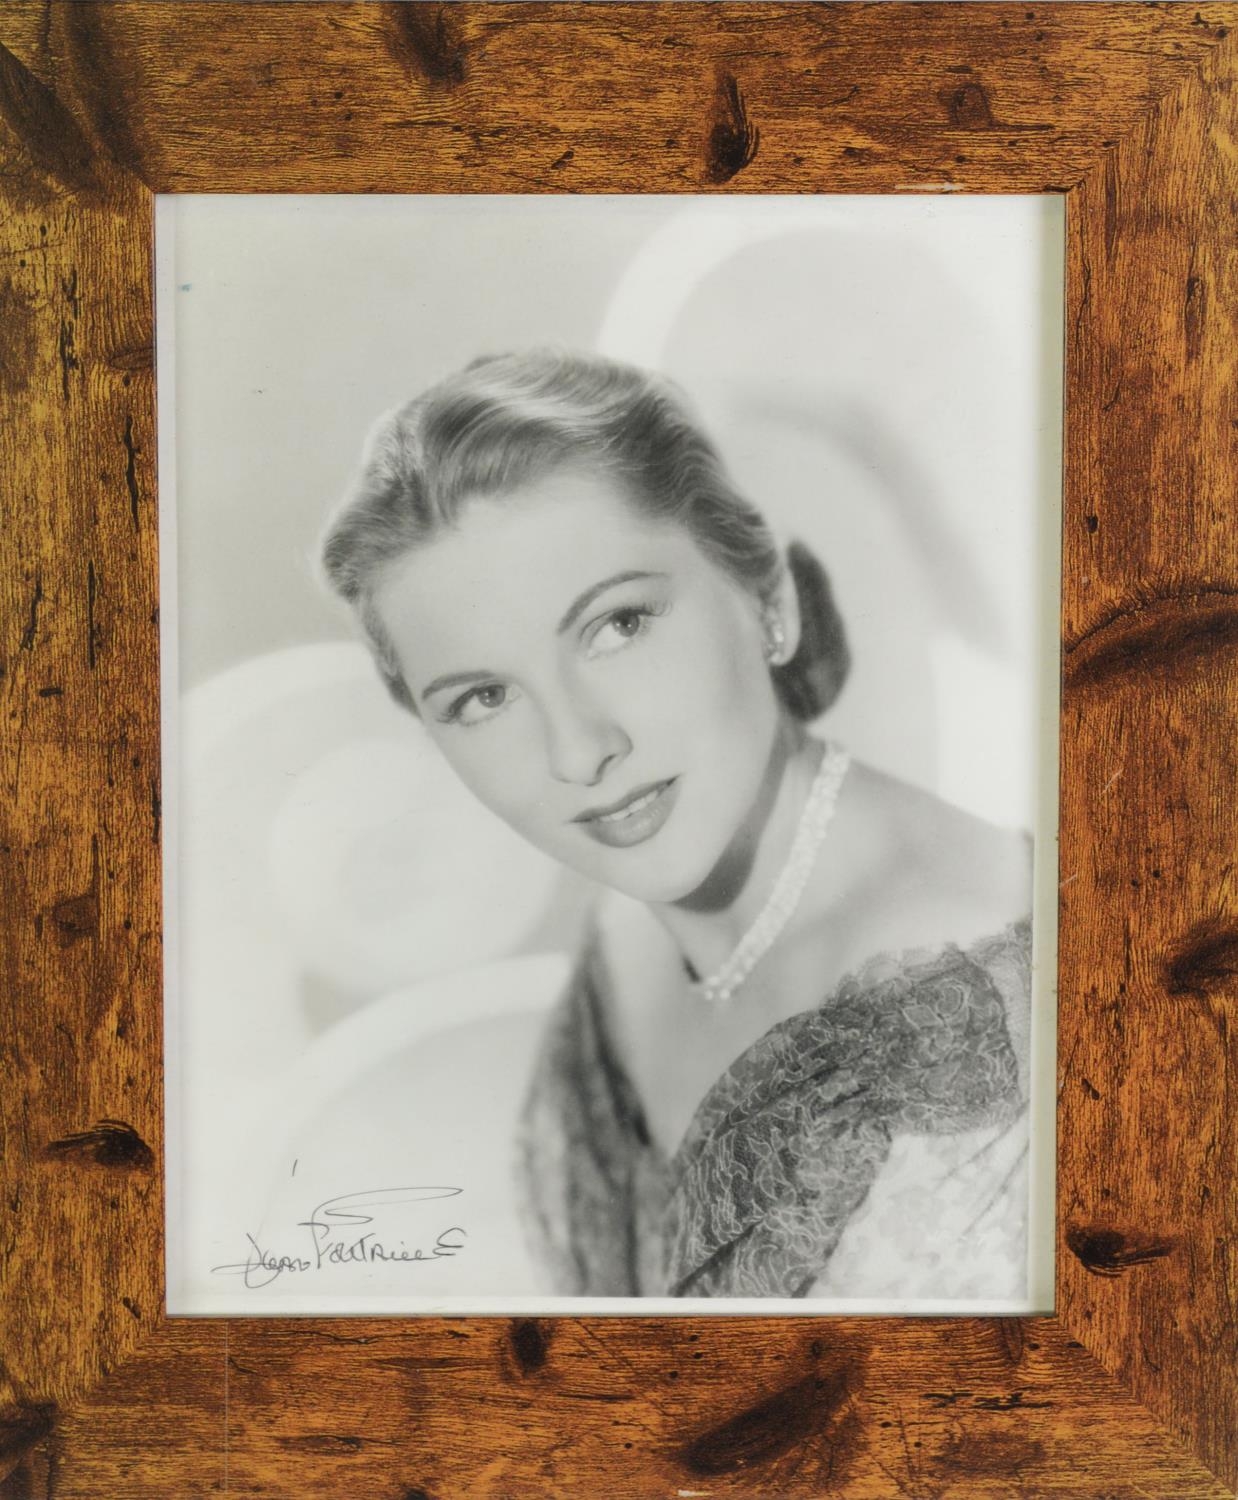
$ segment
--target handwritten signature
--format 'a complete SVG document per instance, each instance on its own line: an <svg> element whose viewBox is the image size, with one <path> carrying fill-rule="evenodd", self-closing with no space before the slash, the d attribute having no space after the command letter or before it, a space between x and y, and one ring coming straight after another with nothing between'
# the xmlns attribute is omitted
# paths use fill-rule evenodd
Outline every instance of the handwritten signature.
<svg viewBox="0 0 1238 1500"><path fill-rule="evenodd" d="M266 1287L283 1275L319 1271L328 1266L427 1261L453 1257L463 1249L467 1232L457 1225L441 1231L429 1248L407 1246L404 1239L380 1238L376 1229L365 1229L358 1235L353 1230L375 1223L377 1213L411 1204L457 1196L463 1191L456 1187L405 1187L378 1189L338 1196L320 1203L307 1220L298 1221L296 1228L307 1230L298 1247L302 1253L288 1254L263 1246L254 1235L246 1232L249 1249L245 1260L212 1268L212 1273L242 1276L246 1288Z"/></svg>

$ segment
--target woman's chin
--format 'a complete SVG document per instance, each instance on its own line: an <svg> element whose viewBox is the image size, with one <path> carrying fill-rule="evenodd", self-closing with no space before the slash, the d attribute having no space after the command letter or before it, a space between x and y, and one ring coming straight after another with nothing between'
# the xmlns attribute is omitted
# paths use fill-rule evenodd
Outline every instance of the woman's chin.
<svg viewBox="0 0 1238 1500"><path fill-rule="evenodd" d="M585 872L595 882L632 899L652 905L671 905L687 900L699 889L708 876L711 865L698 855L693 858L673 858L667 855L655 857L652 850L645 854L634 857L614 857L597 863ZM630 856L635 851L624 851Z"/></svg>

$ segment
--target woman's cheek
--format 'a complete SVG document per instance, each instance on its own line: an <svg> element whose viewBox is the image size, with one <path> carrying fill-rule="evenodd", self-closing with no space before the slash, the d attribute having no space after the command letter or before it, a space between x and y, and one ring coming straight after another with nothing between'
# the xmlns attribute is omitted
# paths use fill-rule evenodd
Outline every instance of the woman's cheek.
<svg viewBox="0 0 1238 1500"><path fill-rule="evenodd" d="M453 770L474 796L499 817L523 832L536 794L528 779L527 754L517 725L503 725L500 716L492 722L469 726L449 725L435 737Z"/></svg>
<svg viewBox="0 0 1238 1500"><path fill-rule="evenodd" d="M755 703L760 701L763 679L768 676L761 658L754 664L750 644L733 619L724 615L701 631L698 639L685 641L677 664L672 699L678 701L681 720L694 724L707 734L750 714Z"/></svg>

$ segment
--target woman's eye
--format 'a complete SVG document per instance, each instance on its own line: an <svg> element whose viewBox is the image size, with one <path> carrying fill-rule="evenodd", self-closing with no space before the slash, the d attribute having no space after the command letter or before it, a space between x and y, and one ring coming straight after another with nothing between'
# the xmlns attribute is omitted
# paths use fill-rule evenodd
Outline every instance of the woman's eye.
<svg viewBox="0 0 1238 1500"><path fill-rule="evenodd" d="M616 651L645 633L653 616L661 612L648 606L625 606L612 611L597 625L588 642L590 655L605 654Z"/></svg>
<svg viewBox="0 0 1238 1500"><path fill-rule="evenodd" d="M446 722L455 722L467 725L483 722L505 706L512 696L509 687L500 683L491 683L472 689L454 702L445 717Z"/></svg>
<svg viewBox="0 0 1238 1500"><path fill-rule="evenodd" d="M618 635L625 638L630 638L638 634L643 625L644 617L642 613L635 609L626 609L618 611L611 617L610 624Z"/></svg>

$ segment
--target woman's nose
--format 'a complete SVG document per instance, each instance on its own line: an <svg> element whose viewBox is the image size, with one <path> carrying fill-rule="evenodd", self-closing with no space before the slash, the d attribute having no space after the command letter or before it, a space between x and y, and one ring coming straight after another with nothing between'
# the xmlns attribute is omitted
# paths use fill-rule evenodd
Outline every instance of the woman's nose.
<svg viewBox="0 0 1238 1500"><path fill-rule="evenodd" d="M553 777L562 782L591 786L599 783L609 767L625 758L633 746L621 726L599 705L590 705L579 702L562 702L553 712L548 710L546 716L549 766Z"/></svg>

